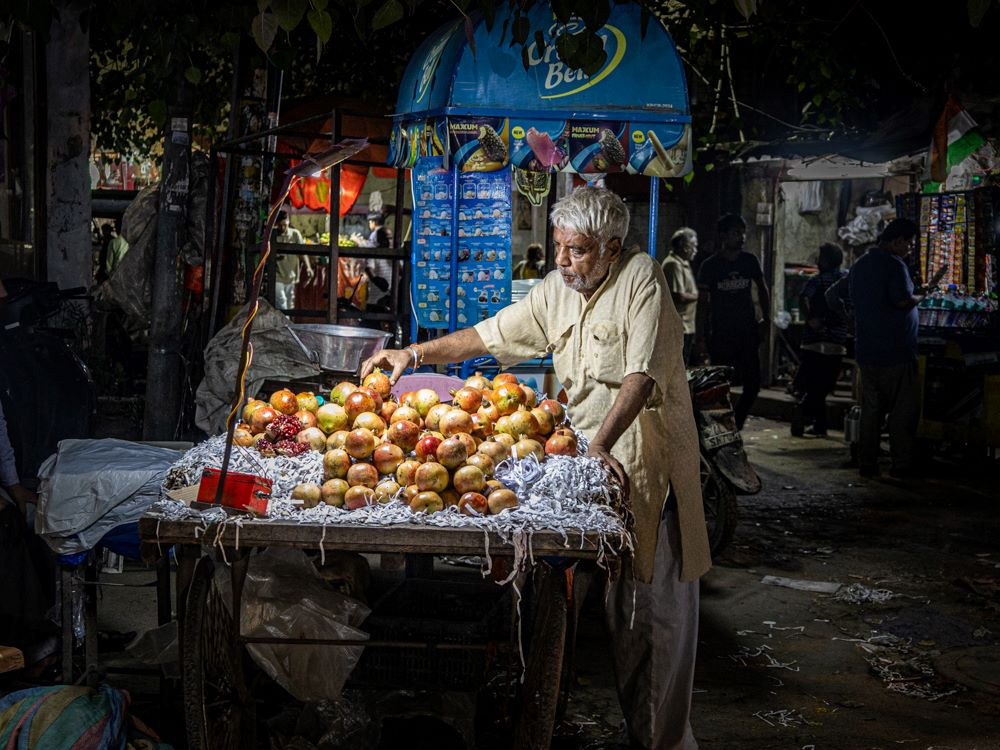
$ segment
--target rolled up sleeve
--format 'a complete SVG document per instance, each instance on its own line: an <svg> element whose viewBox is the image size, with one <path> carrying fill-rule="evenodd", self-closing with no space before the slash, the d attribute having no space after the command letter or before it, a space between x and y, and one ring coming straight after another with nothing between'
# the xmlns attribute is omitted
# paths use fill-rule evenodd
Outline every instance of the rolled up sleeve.
<svg viewBox="0 0 1000 750"><path fill-rule="evenodd" d="M534 285L525 298L501 310L494 316L478 323L474 326L490 354L497 359L501 366L507 367L545 354L548 346L545 323L547 306L544 287L546 283Z"/></svg>
<svg viewBox="0 0 1000 750"><path fill-rule="evenodd" d="M683 339L683 329L664 281L655 277L642 283L632 296L626 336L624 375L640 373L651 378L656 385L646 404L647 408L657 408L667 390L667 380L672 370L672 358L681 358Z"/></svg>

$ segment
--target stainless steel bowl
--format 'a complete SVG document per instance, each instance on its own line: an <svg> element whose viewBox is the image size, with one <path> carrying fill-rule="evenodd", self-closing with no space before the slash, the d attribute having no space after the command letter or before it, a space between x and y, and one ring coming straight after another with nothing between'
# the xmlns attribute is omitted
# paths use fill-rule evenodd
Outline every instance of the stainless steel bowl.
<svg viewBox="0 0 1000 750"><path fill-rule="evenodd" d="M383 331L359 327L328 324L291 324L290 329L322 370L357 373L363 360L384 348L391 335Z"/></svg>

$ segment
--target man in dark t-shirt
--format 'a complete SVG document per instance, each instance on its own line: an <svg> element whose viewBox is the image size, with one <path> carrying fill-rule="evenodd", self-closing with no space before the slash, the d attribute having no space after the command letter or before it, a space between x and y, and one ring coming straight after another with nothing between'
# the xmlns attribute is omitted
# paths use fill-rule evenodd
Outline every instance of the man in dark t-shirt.
<svg viewBox="0 0 1000 750"><path fill-rule="evenodd" d="M697 276L701 302L697 332L700 352L707 350L712 364L734 367L737 382L742 385L742 393L735 406L736 425L741 429L760 390L761 375L758 350L762 337L767 335L770 300L760 263L755 256L744 251L746 222L737 215L727 214L718 221L720 249L702 263ZM761 315L756 312L752 292L756 286Z"/></svg>
<svg viewBox="0 0 1000 750"><path fill-rule="evenodd" d="M883 417L887 413L893 476L908 477L915 473L914 443L920 408L920 390L917 368L918 305L921 297L914 295L914 285L904 259L912 251L918 232L916 224L906 219L896 219L889 223L880 236L878 245L872 248L852 266L848 279L850 296L855 318L855 356L861 372L861 415L858 453L860 473L864 476L877 476L879 447ZM936 285L946 270L940 268L928 286Z"/></svg>

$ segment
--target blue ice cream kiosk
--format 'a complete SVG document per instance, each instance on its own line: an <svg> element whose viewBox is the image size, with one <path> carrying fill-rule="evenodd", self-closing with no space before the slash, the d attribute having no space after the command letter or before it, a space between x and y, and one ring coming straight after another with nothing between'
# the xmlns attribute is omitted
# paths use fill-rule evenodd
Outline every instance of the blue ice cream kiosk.
<svg viewBox="0 0 1000 750"><path fill-rule="evenodd" d="M410 169L413 194L412 288L413 336L419 328L457 330L492 315L511 302L511 208L514 189L539 206L559 172L575 173L590 181L612 172L650 176L649 251L655 253L659 179L684 175L691 170L692 139L686 82L681 61L667 30L652 17L644 34L639 4L612 4L610 18L598 31L607 56L602 67L591 75L566 67L555 50L560 37L583 30L580 19L559 22L548 3L536 3L528 14L532 29L541 29L544 45L531 38L526 49L511 43L509 24L498 14L492 25L472 17L471 42L462 18L446 24L424 41L407 67L399 92L389 153L389 164Z"/></svg>

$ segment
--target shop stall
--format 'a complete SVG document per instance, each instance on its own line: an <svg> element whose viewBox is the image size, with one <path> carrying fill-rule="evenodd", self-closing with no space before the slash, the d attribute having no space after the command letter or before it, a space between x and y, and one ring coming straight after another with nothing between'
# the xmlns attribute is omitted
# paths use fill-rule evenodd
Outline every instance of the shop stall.
<svg viewBox="0 0 1000 750"><path fill-rule="evenodd" d="M597 32L604 42L605 64L590 76L569 68L558 58L557 45L583 28L580 20L558 23L548 3L538 3L526 15L532 28L544 30L523 49L511 43L509 26L499 18L491 25L480 19L467 28L461 19L444 26L424 42L407 68L400 87L389 154L390 165L412 169L414 239L411 250L413 329L431 333L468 327L492 315L511 302L512 256L524 249L511 247L511 197L516 190L535 206L554 199L556 175L571 174L593 183L614 172L650 177L649 253L655 253L659 178L681 176L691 170L692 141L686 84L681 61L667 31L654 19L644 33L640 7L632 4L613 5L607 23ZM647 75L652 62L657 75Z"/></svg>
<svg viewBox="0 0 1000 750"><path fill-rule="evenodd" d="M998 219L1000 215L1000 189L986 187L965 191L901 195L897 201L897 215L913 220L919 227L917 250L909 259L914 278L927 281L942 266L947 269L940 283L925 296L918 309L920 321L920 372L922 403L919 436L927 440L984 446L995 451L1000 445L1000 326L997 313Z"/></svg>

